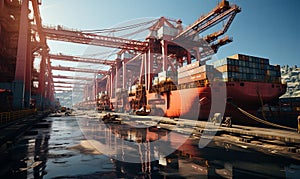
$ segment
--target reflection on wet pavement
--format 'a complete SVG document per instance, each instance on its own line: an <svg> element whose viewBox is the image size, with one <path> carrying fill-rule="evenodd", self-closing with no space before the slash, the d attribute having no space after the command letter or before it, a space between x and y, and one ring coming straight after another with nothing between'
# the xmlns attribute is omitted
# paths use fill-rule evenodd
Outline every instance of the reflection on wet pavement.
<svg viewBox="0 0 300 179"><path fill-rule="evenodd" d="M256 152L221 141L214 140L205 148L199 150L197 137L190 137L183 145L177 146L182 137L177 133L172 133L165 129L160 129L154 126L150 127L143 125L133 127L129 125L105 124L95 118L73 117L49 117L39 125L35 126L31 131L26 133L10 150L5 153L1 154L1 163L0 178L210 178L214 178L218 177L225 178L255 177L282 178L288 177L291 178L299 176L299 161L291 160L284 158L277 157ZM133 163L128 163L128 161L136 161Z"/></svg>

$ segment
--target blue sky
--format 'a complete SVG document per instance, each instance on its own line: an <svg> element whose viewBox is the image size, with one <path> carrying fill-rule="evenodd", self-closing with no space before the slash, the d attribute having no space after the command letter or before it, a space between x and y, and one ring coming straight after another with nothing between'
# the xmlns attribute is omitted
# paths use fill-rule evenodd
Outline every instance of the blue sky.
<svg viewBox="0 0 300 179"><path fill-rule="evenodd" d="M298 53L299 49L300 34L300 25L298 17L300 17L300 1L296 0L231 0L230 2L236 4L242 8L242 12L237 15L227 34L233 37L234 41L230 44L221 47L217 55L219 59L237 53L241 53L268 58L272 64L282 64L296 65L300 66ZM185 25L191 24L203 14L205 14L217 5L218 0L122 0L43 0L41 8L42 19L44 24L59 25L63 25L70 28L81 29L97 29L108 28L120 23L137 18L150 17L158 17L163 16L176 19L180 18ZM86 47L71 44L51 42L49 44L52 52L59 52L76 55L84 53Z"/></svg>

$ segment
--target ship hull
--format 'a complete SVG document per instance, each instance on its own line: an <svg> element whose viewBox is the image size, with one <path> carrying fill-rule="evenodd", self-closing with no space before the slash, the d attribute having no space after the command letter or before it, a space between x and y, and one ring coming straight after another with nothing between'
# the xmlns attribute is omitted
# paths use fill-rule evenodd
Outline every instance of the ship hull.
<svg viewBox="0 0 300 179"><path fill-rule="evenodd" d="M237 106L250 113L256 116L256 112L259 107L276 99L280 96L285 93L285 86L281 84L250 82L220 82L208 87L202 87L183 89L159 93L147 93L147 99L148 103L154 111L160 111L157 113L153 112L153 115L157 115L171 117L175 117L205 120L209 119L216 113L220 113L225 116L229 116L233 118L233 124L254 125L259 125L259 123L241 113L236 107Z"/></svg>

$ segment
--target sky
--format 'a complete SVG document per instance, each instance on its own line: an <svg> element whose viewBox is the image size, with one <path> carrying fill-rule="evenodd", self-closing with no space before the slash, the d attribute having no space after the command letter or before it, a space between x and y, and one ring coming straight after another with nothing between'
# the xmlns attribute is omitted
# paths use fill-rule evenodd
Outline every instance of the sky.
<svg viewBox="0 0 300 179"><path fill-rule="evenodd" d="M236 4L241 7L242 12L237 15L227 33L231 37L233 37L233 42L220 48L217 57L222 58L238 53L262 57L270 59L270 63L284 65L284 64L300 66L299 57L300 25L298 17L300 17L300 0L231 0L230 2ZM43 24L54 25L62 25L69 28L80 29L98 29L109 28L121 23L138 18L145 18L150 17L158 18L162 16L174 19L181 19L185 25L191 24L202 15L207 13L215 7L219 0L42 0L42 4L40 8ZM49 42L51 53L56 53L60 52L65 54L76 55L84 54L88 47L80 45L58 42Z"/></svg>

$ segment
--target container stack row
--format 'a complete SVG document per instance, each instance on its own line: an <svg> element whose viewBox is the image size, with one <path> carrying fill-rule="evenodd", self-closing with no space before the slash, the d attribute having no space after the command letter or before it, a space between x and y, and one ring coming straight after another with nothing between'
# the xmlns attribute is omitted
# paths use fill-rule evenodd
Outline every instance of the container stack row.
<svg viewBox="0 0 300 179"><path fill-rule="evenodd" d="M268 59L237 54L235 55L227 58L212 62L211 65L213 65L216 69L217 70L222 73L222 77L224 81L230 81L228 82L237 81L248 81L259 82L276 83L280 83L281 81L280 65L270 65Z"/></svg>
<svg viewBox="0 0 300 179"><path fill-rule="evenodd" d="M200 66L199 60L195 62L190 64L182 67L178 69L178 84L182 84L189 83L197 81L207 80L207 78L210 74L214 74L214 66L212 65L204 65Z"/></svg>

